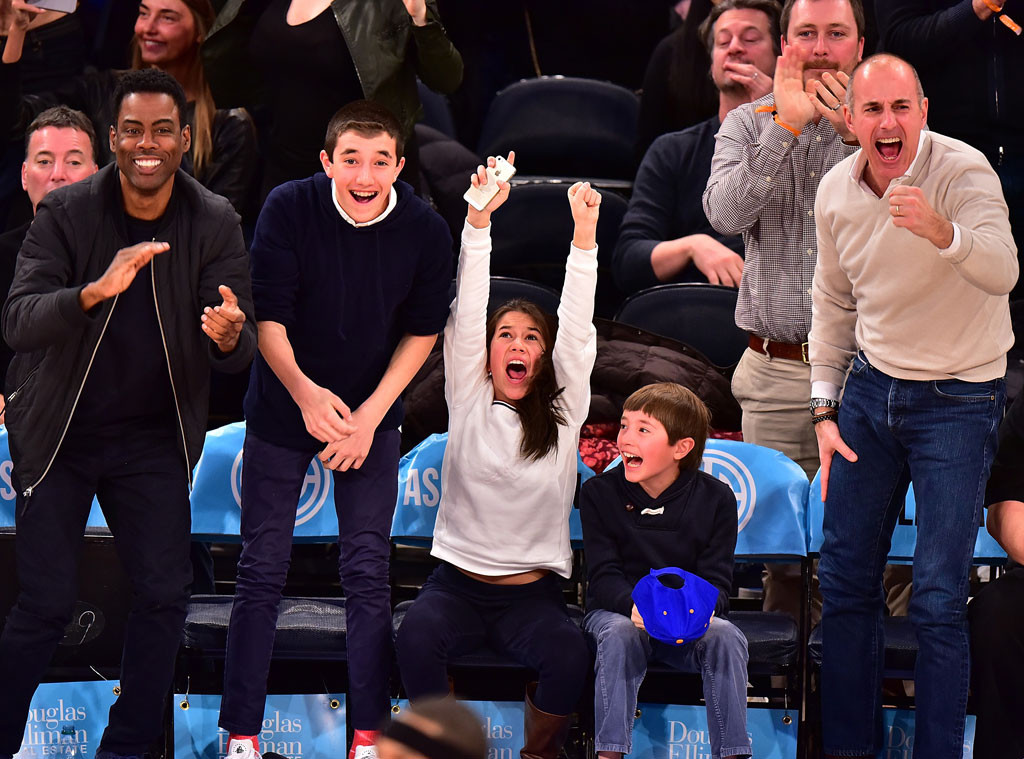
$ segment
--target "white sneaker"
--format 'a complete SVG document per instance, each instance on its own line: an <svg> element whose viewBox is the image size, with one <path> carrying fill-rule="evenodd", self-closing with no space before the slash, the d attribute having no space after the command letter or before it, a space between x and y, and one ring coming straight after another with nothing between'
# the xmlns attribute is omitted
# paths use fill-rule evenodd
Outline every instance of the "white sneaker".
<svg viewBox="0 0 1024 759"><path fill-rule="evenodd" d="M354 755L354 759L378 759L378 753L375 745L365 745L356 747Z"/></svg>
<svg viewBox="0 0 1024 759"><path fill-rule="evenodd" d="M252 739L231 739L227 750L226 759L261 759L261 754L254 748Z"/></svg>

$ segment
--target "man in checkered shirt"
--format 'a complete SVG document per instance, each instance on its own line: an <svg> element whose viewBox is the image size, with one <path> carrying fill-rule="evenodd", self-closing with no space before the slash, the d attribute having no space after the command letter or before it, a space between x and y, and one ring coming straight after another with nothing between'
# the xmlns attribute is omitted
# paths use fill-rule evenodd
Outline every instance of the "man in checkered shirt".
<svg viewBox="0 0 1024 759"><path fill-rule="evenodd" d="M816 437L808 418L810 368L807 359L807 339L811 318L811 288L817 253L814 206L818 182L829 169L858 148L841 115L846 85L863 52L864 18L861 0L786 0L781 16L782 50L776 69L773 93L729 112L718 133L710 178L702 200L710 224L721 234L743 234L746 259L736 309L736 324L750 334L750 343L736 368L731 384L743 411L744 440L781 451L813 477L819 464ZM764 608L798 614L800 593L800 573L777 564L766 579Z"/></svg>

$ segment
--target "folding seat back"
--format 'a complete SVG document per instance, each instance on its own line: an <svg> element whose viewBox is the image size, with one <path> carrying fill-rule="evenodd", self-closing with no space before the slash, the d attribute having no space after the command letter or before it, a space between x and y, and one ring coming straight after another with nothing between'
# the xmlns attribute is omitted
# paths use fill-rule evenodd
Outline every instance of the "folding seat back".
<svg viewBox="0 0 1024 759"><path fill-rule="evenodd" d="M635 173L635 147L639 100L633 92L610 82L579 78L555 76L521 80L499 92L490 105L483 124L477 153L482 156L506 155L510 149L516 151L518 174L525 175L592 177L632 180Z"/></svg>
<svg viewBox="0 0 1024 759"><path fill-rule="evenodd" d="M566 197L573 180L563 179L543 182L516 185L502 209L493 216L491 270L492 275L522 278L545 285L560 293L563 284L566 260L573 235L573 221ZM598 247L598 282L595 297L595 315L610 319L624 297L615 284L612 272L612 258L620 226L628 204L622 196L612 191L603 191L596 236Z"/></svg>
<svg viewBox="0 0 1024 759"><path fill-rule="evenodd" d="M425 111L421 122L441 132L452 139L457 139L454 120L447 96L434 91L417 79L417 89L420 101Z"/></svg>
<svg viewBox="0 0 1024 759"><path fill-rule="evenodd" d="M735 325L737 290L728 287L699 283L676 283L656 286L630 296L622 305L615 316L615 320L682 342L698 350L717 366L723 368L735 366L748 344L748 334Z"/></svg>
<svg viewBox="0 0 1024 759"><path fill-rule="evenodd" d="M547 285L534 281L516 277L504 276L491 276L487 314L492 314L498 307L513 299L520 298L530 301L551 315L556 315L560 297L559 291ZM456 291L456 280L452 279L449 291L449 303L455 299Z"/></svg>

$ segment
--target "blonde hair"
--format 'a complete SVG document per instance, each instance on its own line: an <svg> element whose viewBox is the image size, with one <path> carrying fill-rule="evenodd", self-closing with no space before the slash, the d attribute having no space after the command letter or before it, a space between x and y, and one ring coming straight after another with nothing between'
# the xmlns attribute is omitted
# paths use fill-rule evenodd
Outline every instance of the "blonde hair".
<svg viewBox="0 0 1024 759"><path fill-rule="evenodd" d="M196 40L186 68L185 81L180 82L186 92L196 92L192 133L192 145L193 173L198 180L208 162L212 159L213 147L212 133L216 107L211 91L206 79L202 61L199 52L201 42L205 37L213 23L216 16L209 0L180 0L191 11L196 33ZM137 37L133 36L131 44L132 68L136 70L144 67Z"/></svg>

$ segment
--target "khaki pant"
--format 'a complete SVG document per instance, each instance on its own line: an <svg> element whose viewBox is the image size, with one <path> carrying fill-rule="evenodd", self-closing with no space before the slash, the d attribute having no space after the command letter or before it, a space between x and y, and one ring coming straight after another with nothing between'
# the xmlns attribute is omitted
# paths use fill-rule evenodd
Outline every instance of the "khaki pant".
<svg viewBox="0 0 1024 759"><path fill-rule="evenodd" d="M735 370L732 381L732 391L743 411L742 430L745 441L780 451L804 469L809 479L813 478L819 467L817 441L808 410L810 395L810 366L801 362L767 357L748 348L743 354Z"/></svg>
<svg viewBox="0 0 1024 759"><path fill-rule="evenodd" d="M809 416L808 404L810 397L810 366L801 362L776 358L772 359L748 348L743 354L735 370L732 381L732 390L743 411L742 428L744 441L780 451L799 465L811 480L819 468L817 441ZM764 594L763 610L786 612L798 621L802 589L800 568L798 564L767 564L763 579ZM815 576L811 581L814 588L812 607L812 624L820 618L820 597Z"/></svg>

